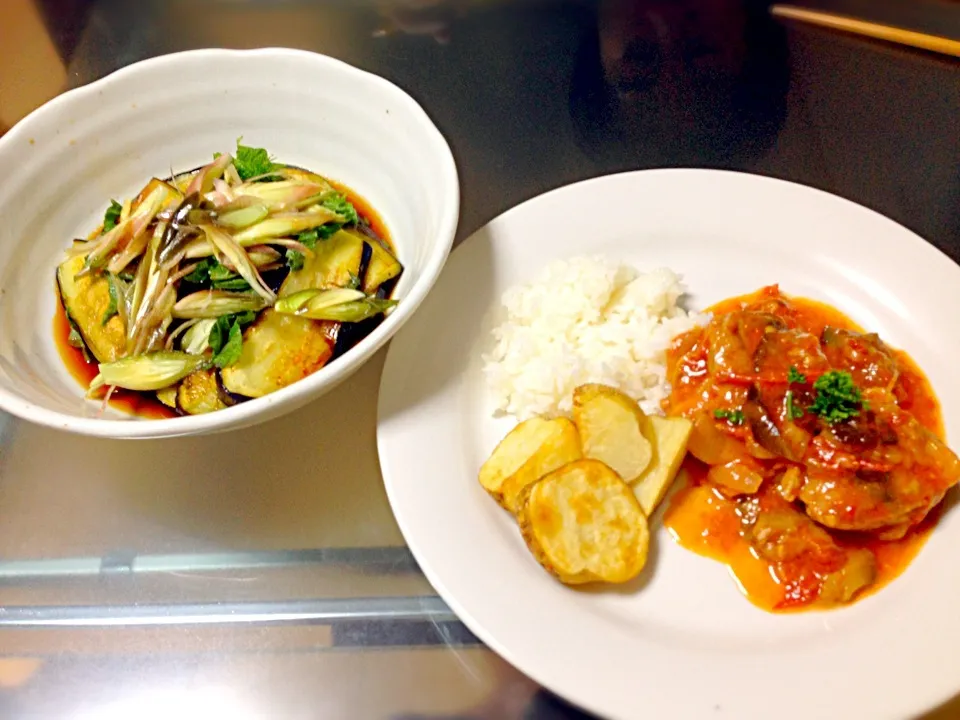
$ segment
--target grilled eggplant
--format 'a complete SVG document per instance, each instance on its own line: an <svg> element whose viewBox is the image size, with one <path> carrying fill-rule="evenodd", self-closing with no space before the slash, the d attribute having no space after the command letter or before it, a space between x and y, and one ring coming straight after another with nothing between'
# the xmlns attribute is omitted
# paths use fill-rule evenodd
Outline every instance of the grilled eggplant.
<svg viewBox="0 0 960 720"><path fill-rule="evenodd" d="M311 374L367 335L396 303L389 297L403 269L385 234L382 238L350 201L348 192L314 172L276 163L265 149L238 144L236 153L215 153L210 163L164 180L153 178L131 199L110 202L101 225L84 241L77 241L57 271L58 290L72 329L70 341L99 363L101 371L89 386L91 393L105 387L104 404L115 388L147 393L181 414L207 413L274 392Z"/></svg>
<svg viewBox="0 0 960 720"><path fill-rule="evenodd" d="M225 404L220 397L217 379L215 370L207 369L195 372L182 380L177 391L176 401L177 409L183 413L193 415L202 414L225 408Z"/></svg>
<svg viewBox="0 0 960 720"><path fill-rule="evenodd" d="M337 324L320 322L268 309L262 312L254 323L244 333L242 351L238 361L221 371L222 384L229 393L250 397L260 397L280 389L306 377L322 367L332 356Z"/></svg>
<svg viewBox="0 0 960 720"><path fill-rule="evenodd" d="M177 399L178 387L173 385L156 391L156 396L160 403L172 409L177 410Z"/></svg>
<svg viewBox="0 0 960 720"><path fill-rule="evenodd" d="M357 287L361 273L366 245L363 239L352 233L341 230L325 240L318 242L312 258L307 258L301 269L290 272L280 289L280 297L287 296L300 291L314 288L318 289L336 287Z"/></svg>
<svg viewBox="0 0 960 720"><path fill-rule="evenodd" d="M361 289L366 293L371 295L377 292L381 286L399 276L403 269L402 265L382 243L375 239L369 237L366 241L371 250L371 256L364 275Z"/></svg>
<svg viewBox="0 0 960 720"><path fill-rule="evenodd" d="M84 266L85 256L78 256L67 260L58 267L57 274L58 287L65 312L80 333L87 348L98 362L112 362L123 356L126 348L126 336L124 324L118 313L107 318L111 303L110 281L103 275L87 275L77 278L77 274Z"/></svg>

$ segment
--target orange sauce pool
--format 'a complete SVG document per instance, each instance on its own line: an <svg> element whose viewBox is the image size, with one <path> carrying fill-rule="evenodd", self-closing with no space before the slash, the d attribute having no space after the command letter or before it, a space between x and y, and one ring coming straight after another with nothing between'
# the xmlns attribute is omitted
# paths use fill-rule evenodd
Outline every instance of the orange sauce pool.
<svg viewBox="0 0 960 720"><path fill-rule="evenodd" d="M61 358L72 377L85 389L98 373L97 362L88 362L82 350L69 343L71 327L64 308L55 281L54 288L56 303L52 326L55 344ZM131 415L148 419L163 419L177 417L180 413L160 402L152 393L142 393L116 389L108 402L111 407ZM359 216L367 222L374 233L395 251L391 238L379 213L361 196L343 183L330 180L331 185L337 190L345 195L354 206ZM100 233L101 227L97 227L87 238L93 238Z"/></svg>
<svg viewBox="0 0 960 720"><path fill-rule="evenodd" d="M666 512L664 522L674 539L687 549L726 564L741 590L752 603L767 611L784 612L778 605L783 601L786 578L779 576L776 565L760 557L740 531L740 523L735 503L718 492L706 480L708 466L688 454L681 471L685 484L672 498ZM875 592L899 576L923 547L941 514L942 501L922 522L912 528L900 540L884 541L865 534L830 532L837 544L846 548L865 548L873 553L877 561L876 581L856 596L854 600ZM904 351L896 351L907 396L899 404L911 412L926 427L943 439L944 429L940 407L932 388L920 369ZM796 308L799 324L816 335L827 325L862 332L862 328L836 309L813 300L791 297L791 304ZM725 300L707 310L718 314L739 309L741 303L756 300L759 292ZM822 607L815 604L789 608L793 611Z"/></svg>

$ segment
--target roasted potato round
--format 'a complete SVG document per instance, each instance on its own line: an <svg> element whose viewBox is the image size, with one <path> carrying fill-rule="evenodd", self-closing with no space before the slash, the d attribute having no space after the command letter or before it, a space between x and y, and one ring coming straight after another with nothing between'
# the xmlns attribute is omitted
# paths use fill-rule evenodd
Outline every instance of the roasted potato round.
<svg viewBox="0 0 960 720"><path fill-rule="evenodd" d="M565 465L524 490L520 499L518 517L521 532L530 550L541 565L564 583L572 585L593 582L624 583L637 576L645 565L649 546L649 530L647 520L631 488L608 466L596 460L582 459Z"/></svg>
<svg viewBox="0 0 960 720"><path fill-rule="evenodd" d="M480 469L479 482L504 508L515 514L518 507L517 501L522 490L548 473L582 456L579 437L575 425L567 418L546 419L534 417L519 424L500 442Z"/></svg>
<svg viewBox="0 0 960 720"><path fill-rule="evenodd" d="M635 400L615 388L599 384L587 384L576 387L573 394L573 417L580 434L584 456L602 461L617 473L624 481L631 483L641 475L651 463L653 452L649 419L644 414Z"/></svg>

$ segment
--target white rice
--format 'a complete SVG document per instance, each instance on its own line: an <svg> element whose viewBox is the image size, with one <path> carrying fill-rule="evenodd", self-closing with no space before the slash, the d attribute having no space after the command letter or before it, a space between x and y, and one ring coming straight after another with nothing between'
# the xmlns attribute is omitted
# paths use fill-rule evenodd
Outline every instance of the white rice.
<svg viewBox="0 0 960 720"><path fill-rule="evenodd" d="M537 415L565 415L571 412L573 388L583 383L601 383L616 387L638 401L646 413L661 413L660 403L671 391L666 380L665 352L674 337L706 321L709 316L686 312L677 302L685 290L677 274L665 267L645 273L602 257L579 257L550 264L534 283L509 289L502 297L501 321L493 330L494 348L483 356L485 377L495 400L497 415L510 414L521 420Z"/></svg>

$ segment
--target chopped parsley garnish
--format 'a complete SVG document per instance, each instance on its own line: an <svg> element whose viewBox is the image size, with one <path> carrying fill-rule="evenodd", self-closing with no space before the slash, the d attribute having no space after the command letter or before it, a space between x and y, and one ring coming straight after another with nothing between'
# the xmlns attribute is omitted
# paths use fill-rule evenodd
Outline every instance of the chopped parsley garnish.
<svg viewBox="0 0 960 720"><path fill-rule="evenodd" d="M242 350L242 337L243 327L253 322L256 316L254 312L249 311L241 313L220 316L210 330L209 343L214 354L212 359L214 364L221 369L234 364L239 360Z"/></svg>
<svg viewBox="0 0 960 720"><path fill-rule="evenodd" d="M794 366L790 366L787 379L789 384L805 384L807 380L806 376L798 371L798 369Z"/></svg>
<svg viewBox="0 0 960 720"><path fill-rule="evenodd" d="M115 200L111 200L111 204L105 212L103 221L102 234L107 232L112 229L118 224L120 216L122 212L122 205Z"/></svg>
<svg viewBox="0 0 960 720"><path fill-rule="evenodd" d="M730 424L737 425L742 425L744 421L744 415L742 410L716 409L713 416L717 419L726 419Z"/></svg>
<svg viewBox="0 0 960 720"><path fill-rule="evenodd" d="M785 398L785 403L787 418L791 420L797 419L803 416L806 412L799 405L794 404L794 398L793 391L787 391Z"/></svg>
<svg viewBox="0 0 960 720"><path fill-rule="evenodd" d="M843 371L830 371L816 380L813 386L817 394L814 403L807 409L813 414L817 415L830 425L858 416L864 405L860 389L855 384L849 372Z"/></svg>

